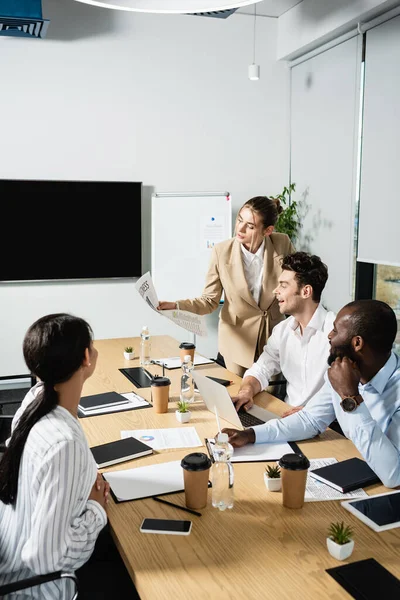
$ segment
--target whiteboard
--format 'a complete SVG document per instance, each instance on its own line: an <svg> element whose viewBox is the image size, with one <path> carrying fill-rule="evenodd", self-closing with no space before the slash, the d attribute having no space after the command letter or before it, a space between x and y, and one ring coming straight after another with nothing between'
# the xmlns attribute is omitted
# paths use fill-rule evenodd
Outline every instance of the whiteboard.
<svg viewBox="0 0 400 600"><path fill-rule="evenodd" d="M217 243L232 237L232 204L229 192L207 192L205 193L158 193L152 195L151 217L152 231L151 273L159 301L172 301L200 296L203 289L213 246Z"/></svg>

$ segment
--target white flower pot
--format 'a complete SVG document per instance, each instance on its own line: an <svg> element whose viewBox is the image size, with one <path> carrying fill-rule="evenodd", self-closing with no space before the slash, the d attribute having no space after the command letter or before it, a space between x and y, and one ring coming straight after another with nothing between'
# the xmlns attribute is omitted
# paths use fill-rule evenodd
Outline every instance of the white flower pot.
<svg viewBox="0 0 400 600"><path fill-rule="evenodd" d="M264 481L266 486L269 491L280 491L281 489L281 478L269 478L267 474L268 473L264 473Z"/></svg>
<svg viewBox="0 0 400 600"><path fill-rule="evenodd" d="M338 560L344 560L348 558L352 554L354 547L354 540L351 540L347 543L342 545L338 544L329 537L327 539L327 547L329 552L332 556Z"/></svg>
<svg viewBox="0 0 400 600"><path fill-rule="evenodd" d="M126 360L130 360L134 359L134 352L125 352L124 350L124 357Z"/></svg>
<svg viewBox="0 0 400 600"><path fill-rule="evenodd" d="M191 416L191 412L189 411L183 413L176 410L176 412L175 412L177 420L182 423L186 423L190 421Z"/></svg>

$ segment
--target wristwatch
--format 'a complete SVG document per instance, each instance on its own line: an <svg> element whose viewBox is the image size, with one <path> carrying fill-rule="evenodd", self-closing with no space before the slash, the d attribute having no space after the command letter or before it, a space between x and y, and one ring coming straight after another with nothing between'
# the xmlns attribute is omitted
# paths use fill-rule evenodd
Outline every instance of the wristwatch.
<svg viewBox="0 0 400 600"><path fill-rule="evenodd" d="M342 396L342 400L340 404L344 412L352 412L356 410L359 405L363 402L363 397L359 394L355 395L345 396Z"/></svg>

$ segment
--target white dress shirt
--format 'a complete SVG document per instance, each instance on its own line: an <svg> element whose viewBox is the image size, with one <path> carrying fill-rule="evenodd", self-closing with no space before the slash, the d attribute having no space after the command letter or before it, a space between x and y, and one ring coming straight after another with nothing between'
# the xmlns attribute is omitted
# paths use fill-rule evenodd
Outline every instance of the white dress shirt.
<svg viewBox="0 0 400 600"><path fill-rule="evenodd" d="M252 253L246 249L244 245L241 243L242 256L245 278L251 294L258 305L259 303L262 285L264 256L265 242L264 240L256 253Z"/></svg>
<svg viewBox="0 0 400 600"><path fill-rule="evenodd" d="M322 388L324 381L324 376L328 367L327 360L329 353L329 345L328 334L332 329L335 316L334 312L327 312L320 303L307 326L302 333L299 323L292 316L275 326L257 362L245 372L243 377L254 376L260 383L262 390L266 389L272 376L281 372L287 381L285 402L293 406L303 406Z"/></svg>
<svg viewBox="0 0 400 600"><path fill-rule="evenodd" d="M269 442L298 441L314 437L324 431L336 417L344 433L353 443L371 468L387 488L400 486L400 357L392 352L389 359L376 375L366 384L359 384L359 392L364 400L354 412L346 413L340 406L341 398L332 387L326 374L324 387L310 402L305 409L283 419L274 419L265 424L254 427L256 443Z"/></svg>
<svg viewBox="0 0 400 600"><path fill-rule="evenodd" d="M29 433L22 455L19 471L18 492L15 505L0 503L0 584L36 575L61 570L74 570L82 566L92 554L98 535L107 522L106 512L98 502L88 499L97 475L97 468L79 421L65 408L58 406L35 424ZM68 594L70 586L65 580L47 583L29 590L29 598L38 598L42 600L51 600L72 597ZM13 429L26 407L35 397L43 384L39 383L29 391L13 421Z"/></svg>

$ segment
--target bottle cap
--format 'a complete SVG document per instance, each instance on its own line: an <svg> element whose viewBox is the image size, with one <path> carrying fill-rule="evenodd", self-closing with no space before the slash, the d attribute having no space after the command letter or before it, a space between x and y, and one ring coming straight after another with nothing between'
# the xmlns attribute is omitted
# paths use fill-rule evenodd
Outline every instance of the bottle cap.
<svg viewBox="0 0 400 600"><path fill-rule="evenodd" d="M279 462L279 467L289 470L304 470L310 468L310 463L307 457L303 455L299 455L295 453L290 453L282 456Z"/></svg>
<svg viewBox="0 0 400 600"><path fill-rule="evenodd" d="M167 377L157 376L153 378L151 384L152 387L163 387L167 386L171 384L171 380Z"/></svg>
<svg viewBox="0 0 400 600"><path fill-rule="evenodd" d="M144 325L142 328L142 330L148 329L147 325Z"/></svg>
<svg viewBox="0 0 400 600"><path fill-rule="evenodd" d="M182 459L181 464L182 468L188 471L203 471L209 469L211 466L211 461L207 455L199 452L195 452L187 455Z"/></svg>
<svg viewBox="0 0 400 600"><path fill-rule="evenodd" d="M226 433L222 433L222 432L218 434L217 438L217 442L220 443L227 443L229 438L228 434Z"/></svg>
<svg viewBox="0 0 400 600"><path fill-rule="evenodd" d="M194 343L186 342L182 342L179 347L181 349L187 349L185 350L195 349L196 347Z"/></svg>
<svg viewBox="0 0 400 600"><path fill-rule="evenodd" d="M184 358L184 362L188 362L192 360L192 359L191 355L185 355Z"/></svg>

